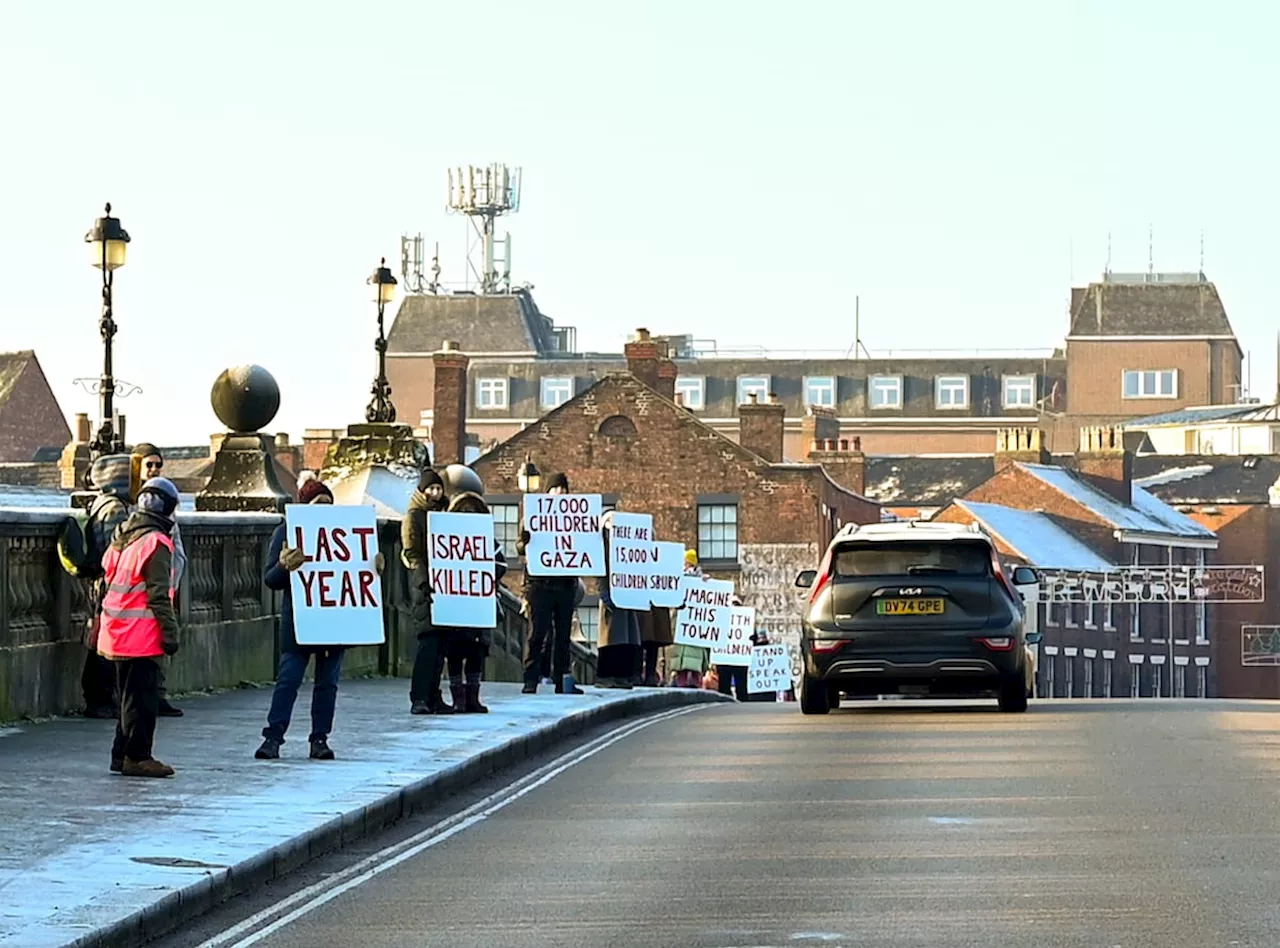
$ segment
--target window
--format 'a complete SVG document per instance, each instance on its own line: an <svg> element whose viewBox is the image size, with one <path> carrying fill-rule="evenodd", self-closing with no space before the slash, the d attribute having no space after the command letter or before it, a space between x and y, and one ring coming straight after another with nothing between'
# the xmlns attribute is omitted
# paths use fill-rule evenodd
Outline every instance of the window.
<svg viewBox="0 0 1280 948"><path fill-rule="evenodd" d="M1073 601L1065 604L1065 626L1068 628L1077 628L1079 624L1078 612L1081 605Z"/></svg>
<svg viewBox="0 0 1280 948"><path fill-rule="evenodd" d="M508 408L508 380L504 378L477 378L476 383L476 408L485 410L504 409Z"/></svg>
<svg viewBox="0 0 1280 948"><path fill-rule="evenodd" d="M579 629L582 638L586 643L594 644L598 642L599 628L599 611L597 606L579 606L576 611Z"/></svg>
<svg viewBox="0 0 1280 948"><path fill-rule="evenodd" d="M1186 698L1186 665L1175 665L1174 688L1174 698Z"/></svg>
<svg viewBox="0 0 1280 948"><path fill-rule="evenodd" d="M836 403L836 379L832 377L805 377L805 404L810 406L823 407L834 407Z"/></svg>
<svg viewBox="0 0 1280 948"><path fill-rule="evenodd" d="M1096 629L1097 625L1096 621L1098 606L1096 603L1087 603L1083 604L1084 619L1083 624L1085 629Z"/></svg>
<svg viewBox="0 0 1280 948"><path fill-rule="evenodd" d="M1138 664L1130 664L1130 698L1139 698L1141 695L1141 679L1142 665Z"/></svg>
<svg viewBox="0 0 1280 948"><path fill-rule="evenodd" d="M1177 398L1177 370L1126 370L1123 374L1123 397L1127 399L1144 398Z"/></svg>
<svg viewBox="0 0 1280 948"><path fill-rule="evenodd" d="M935 389L936 407L943 409L962 409L968 407L968 390L969 380L967 376L938 376L935 380Z"/></svg>
<svg viewBox="0 0 1280 948"><path fill-rule="evenodd" d="M1065 656L1064 665L1064 697L1069 698L1074 698L1074 674L1075 658L1071 656Z"/></svg>
<svg viewBox="0 0 1280 948"><path fill-rule="evenodd" d="M1050 601L1046 603L1045 612L1045 624L1048 626L1059 626L1061 623L1061 616L1062 604L1054 601Z"/></svg>
<svg viewBox="0 0 1280 948"><path fill-rule="evenodd" d="M574 393L574 379L570 377L545 377L541 380L540 399L541 407L545 410L555 409L571 399Z"/></svg>
<svg viewBox="0 0 1280 948"><path fill-rule="evenodd" d="M1162 697L1163 684L1162 677L1162 673L1163 665L1152 664L1151 667L1151 698L1157 698Z"/></svg>
<svg viewBox="0 0 1280 948"><path fill-rule="evenodd" d="M679 376L676 383L676 392L680 397L683 406L691 410L698 411L703 410L705 406L705 379L701 377Z"/></svg>
<svg viewBox="0 0 1280 948"><path fill-rule="evenodd" d="M923 540L893 541L885 540L837 546L835 556L835 574L841 577L918 575L923 577L938 572L971 577L991 576L991 548L984 543L951 541L941 542Z"/></svg>
<svg viewBox="0 0 1280 948"><path fill-rule="evenodd" d="M738 557L737 530L737 505L726 503L698 504L698 555L700 560L725 561L736 561Z"/></svg>
<svg viewBox="0 0 1280 948"><path fill-rule="evenodd" d="M1208 698L1208 666L1200 664L1197 668L1197 683L1198 697L1204 698Z"/></svg>
<svg viewBox="0 0 1280 948"><path fill-rule="evenodd" d="M1200 645L1208 644L1209 640L1207 625L1207 604L1200 600L1196 605L1196 643ZM1205 550L1197 550L1196 565L1202 569L1206 565Z"/></svg>
<svg viewBox="0 0 1280 948"><path fill-rule="evenodd" d="M1105 631L1116 631L1114 603L1110 601L1103 602L1103 627Z"/></svg>
<svg viewBox="0 0 1280 948"><path fill-rule="evenodd" d="M510 503L495 503L490 505L494 523L495 540L507 558L517 557L516 545L520 532L520 509L518 504Z"/></svg>
<svg viewBox="0 0 1280 948"><path fill-rule="evenodd" d="M1102 687L1103 697L1114 697L1113 688L1113 670L1114 660L1109 658L1104 660L1103 667L1103 682Z"/></svg>
<svg viewBox="0 0 1280 948"><path fill-rule="evenodd" d="M898 409L902 407L902 376L871 376L868 380L868 396L871 409Z"/></svg>
<svg viewBox="0 0 1280 948"><path fill-rule="evenodd" d="M1055 697L1055 668L1056 656L1047 654L1045 663L1044 686L1045 696L1051 698Z"/></svg>
<svg viewBox="0 0 1280 948"><path fill-rule="evenodd" d="M1004 408L1027 407L1033 407L1035 401L1036 383L1036 376L1004 376L1002 387L1002 399Z"/></svg>
<svg viewBox="0 0 1280 948"><path fill-rule="evenodd" d="M1086 658L1084 662L1083 669L1082 696L1086 698L1092 698L1094 689L1094 660Z"/></svg>
<svg viewBox="0 0 1280 948"><path fill-rule="evenodd" d="M767 401L771 383L770 376L739 376L737 380L737 404L744 404L750 401L750 396L754 394L760 402Z"/></svg>

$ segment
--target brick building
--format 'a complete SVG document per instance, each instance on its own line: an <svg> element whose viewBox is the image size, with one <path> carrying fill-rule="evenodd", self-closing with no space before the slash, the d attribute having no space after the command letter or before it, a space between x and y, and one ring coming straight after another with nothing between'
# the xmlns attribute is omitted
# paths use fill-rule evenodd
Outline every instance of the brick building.
<svg viewBox="0 0 1280 948"><path fill-rule="evenodd" d="M72 440L71 430L34 352L28 350L12 353L0 353L0 462L23 463L37 461L37 453L57 453Z"/></svg>
<svg viewBox="0 0 1280 948"><path fill-rule="evenodd" d="M660 344L641 331L626 350L629 371L610 373L480 457L471 465L485 482L498 531L511 563L510 582L520 583L522 562L514 558L521 502L516 473L527 456L544 472L565 471L575 492L601 493L609 507L653 514L658 536L698 549L706 572L735 582L746 604L756 606L761 622L779 631L799 628L795 573L816 564L824 546L843 523L879 521L879 506L860 494L865 459L855 446L832 435L829 418L813 417L806 425L815 460L783 461L785 407L776 401L758 400L740 406L741 442L731 440L675 401L675 373ZM458 461L465 449L470 359L455 348L444 348L433 355L435 465ZM594 597L578 615L586 636L591 639L595 625Z"/></svg>

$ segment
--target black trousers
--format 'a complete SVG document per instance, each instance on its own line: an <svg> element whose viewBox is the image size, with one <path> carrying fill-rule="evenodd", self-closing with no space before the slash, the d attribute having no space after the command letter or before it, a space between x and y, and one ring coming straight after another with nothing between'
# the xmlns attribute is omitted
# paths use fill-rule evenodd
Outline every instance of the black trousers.
<svg viewBox="0 0 1280 948"><path fill-rule="evenodd" d="M441 689L441 681L446 659L445 646L439 633L434 630L419 637L411 681L411 702L423 701L434 704L442 700Z"/></svg>
<svg viewBox="0 0 1280 948"><path fill-rule="evenodd" d="M561 685L563 677L569 670L570 645L576 588L575 584L555 585L539 583L530 586L527 593L531 617L530 633L526 643L524 661L524 680L526 685L536 685L547 670L547 655L550 654L550 676L558 689Z"/></svg>
<svg viewBox="0 0 1280 948"><path fill-rule="evenodd" d="M650 682L660 683L658 668L658 659L662 646L655 642L643 642L642 647L642 666L639 678L646 685Z"/></svg>
<svg viewBox="0 0 1280 948"><path fill-rule="evenodd" d="M87 710L112 707L116 702L116 670L113 662L102 657L94 650L87 649L81 679L83 698Z"/></svg>
<svg viewBox="0 0 1280 948"><path fill-rule="evenodd" d="M739 702L749 701L747 676L748 672L748 666L729 665L717 665L718 677L718 691L722 694L734 694Z"/></svg>
<svg viewBox="0 0 1280 948"><path fill-rule="evenodd" d="M637 645L624 644L599 647L598 651L597 666L597 678L624 680L632 680L641 657L641 647Z"/></svg>
<svg viewBox="0 0 1280 948"><path fill-rule="evenodd" d="M477 683L482 680L485 660L485 649L482 643L469 637L459 636L448 643L447 654L448 675L452 686L461 685L464 680L470 683Z"/></svg>
<svg viewBox="0 0 1280 948"><path fill-rule="evenodd" d="M160 667L153 658L114 660L117 686L120 697L120 711L112 753L113 761L128 759L139 762L151 760L159 706L158 680Z"/></svg>

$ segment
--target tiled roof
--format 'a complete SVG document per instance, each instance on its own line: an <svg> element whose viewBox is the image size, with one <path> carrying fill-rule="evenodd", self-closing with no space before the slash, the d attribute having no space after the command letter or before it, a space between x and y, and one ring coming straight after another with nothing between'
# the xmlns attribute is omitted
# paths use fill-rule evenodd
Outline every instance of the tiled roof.
<svg viewBox="0 0 1280 948"><path fill-rule="evenodd" d="M1006 507L999 505L957 499L956 505L969 512L989 531L1031 565L1051 569L1091 571L1110 571L1116 566L1058 525L1046 514Z"/></svg>
<svg viewBox="0 0 1280 948"><path fill-rule="evenodd" d="M1186 408L1130 420L1123 422L1125 429L1138 429L1166 425L1187 425L1226 420L1271 420L1256 418L1260 413L1275 412L1275 406L1243 405L1222 405L1214 406Z"/></svg>
<svg viewBox="0 0 1280 948"><path fill-rule="evenodd" d="M945 505L953 499L964 495L994 475L994 462L992 456L916 457L886 457L868 456L866 460L865 492L868 497L882 504L905 507Z"/></svg>
<svg viewBox="0 0 1280 948"><path fill-rule="evenodd" d="M1280 481L1280 456L1185 456L1152 455L1134 458L1134 483L1169 504L1265 504L1269 502L1268 488Z"/></svg>
<svg viewBox="0 0 1280 948"><path fill-rule="evenodd" d="M1020 467L1092 512L1115 528L1130 531L1187 538L1212 539L1216 536L1209 530L1136 485L1131 489L1132 503L1127 505L1091 485L1071 471L1058 467L1037 464L1021 463Z"/></svg>
<svg viewBox="0 0 1280 948"><path fill-rule="evenodd" d="M541 313L527 290L521 290L511 294L497 295L452 294L448 295L410 295L403 299L388 334L388 353L426 353L440 350L446 341L457 342L462 352L542 353L554 349L550 331L550 321Z"/></svg>
<svg viewBox="0 0 1280 948"><path fill-rule="evenodd" d="M1215 285L1207 280L1196 282L1149 283L1105 282L1091 284L1077 299L1073 309L1070 336L1179 336L1234 335L1224 307Z"/></svg>

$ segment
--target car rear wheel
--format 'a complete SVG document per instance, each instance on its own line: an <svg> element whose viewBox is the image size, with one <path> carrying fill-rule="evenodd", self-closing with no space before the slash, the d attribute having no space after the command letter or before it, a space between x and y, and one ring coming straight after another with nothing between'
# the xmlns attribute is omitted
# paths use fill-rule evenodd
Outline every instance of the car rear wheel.
<svg viewBox="0 0 1280 948"><path fill-rule="evenodd" d="M841 688L837 685L828 685L828 705L831 710L835 710L840 707L842 695Z"/></svg>
<svg viewBox="0 0 1280 948"><path fill-rule="evenodd" d="M998 700L1001 712L1016 713L1025 712L1028 708L1028 697L1024 683L1020 680L1007 682L1002 685Z"/></svg>
<svg viewBox="0 0 1280 948"><path fill-rule="evenodd" d="M829 713L830 708L830 696L827 684L819 679L806 675L802 678L800 690L800 704L802 713L808 715L817 715Z"/></svg>

